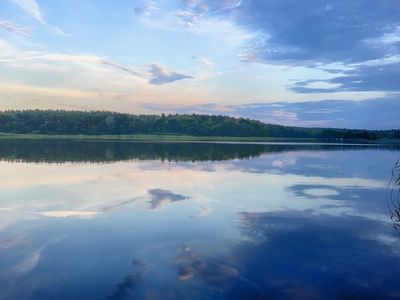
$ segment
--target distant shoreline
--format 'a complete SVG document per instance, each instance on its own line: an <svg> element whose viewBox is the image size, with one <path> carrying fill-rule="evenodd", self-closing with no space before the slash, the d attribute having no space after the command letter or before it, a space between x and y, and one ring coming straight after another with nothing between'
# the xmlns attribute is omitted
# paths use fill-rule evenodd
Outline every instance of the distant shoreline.
<svg viewBox="0 0 400 300"><path fill-rule="evenodd" d="M17 135L24 138L63 138L109 140L152 141L196 141L251 142L280 142L285 141L294 142L298 141L303 142L362 142L373 143L400 139L400 129L378 130L334 128L297 127L266 123L256 120L218 115L190 114L146 115L125 114L105 111L74 111L52 110L22 110L0 112L0 131L7 135Z"/></svg>
<svg viewBox="0 0 400 300"><path fill-rule="evenodd" d="M79 140L104 141L122 141L145 142L210 142L255 143L271 142L306 143L337 144L344 144L348 143L353 144L389 144L400 145L400 139L380 139L374 140L352 139L343 140L335 139L300 138L268 137L239 137L217 136L202 136L180 135L148 135L144 134L134 135L72 135L62 134L58 135L42 134L24 134L4 133L0 133L0 140L11 139L25 139L29 140L48 139Z"/></svg>

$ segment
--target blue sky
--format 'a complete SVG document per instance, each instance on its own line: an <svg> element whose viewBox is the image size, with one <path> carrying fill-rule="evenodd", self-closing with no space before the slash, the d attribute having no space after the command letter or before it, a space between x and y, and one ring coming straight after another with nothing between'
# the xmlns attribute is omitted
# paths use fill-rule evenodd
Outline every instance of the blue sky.
<svg viewBox="0 0 400 300"><path fill-rule="evenodd" d="M0 2L0 109L51 108L94 110L108 110L131 113L194 112L250 117L273 123L301 126L318 126L385 129L400 127L400 119L396 114L400 107L400 6L398 0L305 0L226 0L214 1L192 0L84 0L5 0Z"/></svg>

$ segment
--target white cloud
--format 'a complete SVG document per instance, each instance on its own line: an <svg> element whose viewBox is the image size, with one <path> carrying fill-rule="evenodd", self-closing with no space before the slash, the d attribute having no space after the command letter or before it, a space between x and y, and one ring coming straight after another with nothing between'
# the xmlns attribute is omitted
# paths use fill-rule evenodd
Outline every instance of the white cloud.
<svg viewBox="0 0 400 300"><path fill-rule="evenodd" d="M89 211L47 211L39 213L40 215L48 217L61 218L78 217L85 218L89 218L97 215L98 213L99 212Z"/></svg>
<svg viewBox="0 0 400 300"><path fill-rule="evenodd" d="M8 42L7 41L0 38L0 63L15 63L19 61L29 55L33 55L38 53L39 52L31 51L21 51L13 45Z"/></svg>
<svg viewBox="0 0 400 300"><path fill-rule="evenodd" d="M389 46L396 43L400 42L400 24L395 25L397 26L390 26L391 30L390 29L385 33L379 37L369 38L364 40L365 43L373 46L378 47L381 45Z"/></svg>

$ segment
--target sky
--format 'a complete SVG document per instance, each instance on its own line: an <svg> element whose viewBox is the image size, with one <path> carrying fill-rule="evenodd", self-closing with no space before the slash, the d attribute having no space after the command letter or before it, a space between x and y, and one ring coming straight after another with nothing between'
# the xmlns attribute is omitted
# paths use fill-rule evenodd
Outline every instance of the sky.
<svg viewBox="0 0 400 300"><path fill-rule="evenodd" d="M265 122L296 126L383 129L400 128L400 4L398 0L301 0L120 0L116 1L102 0L1 0L0 5L0 110L23 109L107 110L128 113L202 113L254 118Z"/></svg>

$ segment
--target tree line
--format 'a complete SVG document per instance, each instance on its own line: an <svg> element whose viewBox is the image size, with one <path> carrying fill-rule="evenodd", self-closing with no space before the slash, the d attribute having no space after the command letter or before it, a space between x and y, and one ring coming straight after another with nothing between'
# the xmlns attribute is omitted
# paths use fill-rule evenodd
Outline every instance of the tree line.
<svg viewBox="0 0 400 300"><path fill-rule="evenodd" d="M65 134L72 135L76 134L89 135L124 135L147 134L178 135L209 136L244 137L273 137L330 139L334 140L345 139L357 139L372 140L385 138L389 139L400 138L400 130L385 130L381 131L373 130L340 129L330 128L307 128L268 124L256 120L217 115L184 114L154 115L136 115L103 111L93 111L89 112L81 111L49 110L11 110L0 112L0 132L4 133L27 134Z"/></svg>

